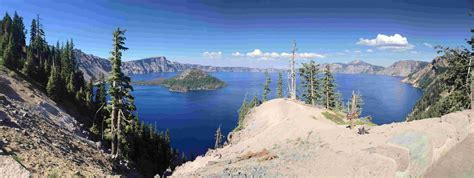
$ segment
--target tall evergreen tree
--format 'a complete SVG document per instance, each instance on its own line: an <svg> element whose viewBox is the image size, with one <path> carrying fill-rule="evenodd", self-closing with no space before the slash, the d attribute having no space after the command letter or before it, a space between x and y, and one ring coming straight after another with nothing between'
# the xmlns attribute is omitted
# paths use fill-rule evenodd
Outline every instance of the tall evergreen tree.
<svg viewBox="0 0 474 178"><path fill-rule="evenodd" d="M336 88L333 75L332 74L328 65L325 69L324 72L324 76L322 80L322 90L323 96L322 94L322 99L324 106L328 109L332 109L335 107L336 103Z"/></svg>
<svg viewBox="0 0 474 178"><path fill-rule="evenodd" d="M262 102L268 101L267 100L268 94L269 94L271 90L269 86L271 82L271 79L269 74L267 73L269 72L265 72L266 79L265 82L263 90Z"/></svg>
<svg viewBox="0 0 474 178"><path fill-rule="evenodd" d="M310 104L315 105L316 103L320 98L321 97L318 91L319 87L318 75L319 73L319 65L318 65L312 60L308 63L303 63L303 67L299 69L299 73L301 77L301 78L302 87L305 89L302 95L302 96L306 103Z"/></svg>
<svg viewBox="0 0 474 178"><path fill-rule="evenodd" d="M280 71L278 74L277 89L277 97L279 98L283 98L283 83L282 74Z"/></svg>
<svg viewBox="0 0 474 178"><path fill-rule="evenodd" d="M56 68L53 65L51 72L50 76L49 76L46 89L47 91L48 96L52 99L56 101L59 99L60 99L60 92L59 94L60 88L60 81L59 75Z"/></svg>
<svg viewBox="0 0 474 178"><path fill-rule="evenodd" d="M247 100L247 96L245 96L241 106L239 109L238 114L238 123L236 128L234 129L237 131L243 128L244 121L245 117L249 112L249 111L251 108L251 103L248 103Z"/></svg>
<svg viewBox="0 0 474 178"><path fill-rule="evenodd" d="M131 116L133 116L134 109L133 98L130 93L133 89L130 83L130 78L124 75L121 70L121 63L122 51L129 49L124 46L126 39L124 35L126 31L119 28L113 32L113 47L111 60L112 64L112 69L109 80L110 85L109 89L109 93L112 101L109 105L111 114L110 117L111 122L110 128L110 132L112 148L112 154L115 158L120 157L122 153L121 146L126 143L124 129L128 126L130 122Z"/></svg>

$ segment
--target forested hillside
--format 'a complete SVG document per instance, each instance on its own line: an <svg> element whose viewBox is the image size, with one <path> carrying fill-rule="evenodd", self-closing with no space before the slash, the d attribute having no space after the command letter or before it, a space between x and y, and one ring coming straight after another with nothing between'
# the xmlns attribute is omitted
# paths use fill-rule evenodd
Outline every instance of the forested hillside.
<svg viewBox="0 0 474 178"><path fill-rule="evenodd" d="M460 48L452 49L447 48L439 50L442 56L437 58L430 64L418 72L410 75L405 81L421 88L424 90L424 94L414 107L413 110L407 119L408 121L440 116L445 114L470 108L470 96L471 92L470 87L473 78L468 75L471 54L469 50Z"/></svg>
<svg viewBox="0 0 474 178"><path fill-rule="evenodd" d="M178 152L170 146L170 136L168 132L158 132L155 126L143 123L137 116L133 97L130 93L133 89L130 84L130 79L121 72L121 61L122 51L126 51L125 42L125 30L118 29L114 32L112 56L111 61L112 71L108 80L103 76L94 76L95 80L86 81L82 72L79 68L74 55L74 44L72 39L62 43L58 42L54 45L49 45L46 40L44 27L39 16L32 20L29 31L30 41L26 43L26 30L22 17L15 13L13 19L7 12L0 22L0 63L11 71L30 83L39 91L44 93L60 107L64 109L79 122L83 129L91 131L86 134L88 138L100 143L102 149L111 156L110 162L114 164L112 172L117 173L126 173L137 169L142 175L149 177L163 173L167 168L173 168L183 161ZM32 127L40 132L45 132L38 128ZM69 145L60 145L64 147L69 147ZM106 91L106 85L110 86ZM109 148L113 149L110 153Z"/></svg>

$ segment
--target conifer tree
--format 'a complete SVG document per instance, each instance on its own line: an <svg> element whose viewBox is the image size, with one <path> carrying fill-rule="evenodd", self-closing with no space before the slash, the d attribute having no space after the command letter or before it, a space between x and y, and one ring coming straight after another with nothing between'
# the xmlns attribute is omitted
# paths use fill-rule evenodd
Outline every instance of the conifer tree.
<svg viewBox="0 0 474 178"><path fill-rule="evenodd" d="M123 45L126 39L124 35L126 31L118 28L113 32L113 47L111 60L112 64L112 69L109 80L110 85L109 89L109 93L112 100L109 105L111 114L110 117L111 122L110 129L111 140L112 148L112 154L116 158L120 157L122 153L121 148L122 144L126 144L125 135L124 129L131 123L130 120L133 119L133 115L135 107L133 103L133 97L129 94L133 89L130 83L130 78L124 75L121 70L121 63L122 51L129 49Z"/></svg>
<svg viewBox="0 0 474 178"><path fill-rule="evenodd" d="M299 71L301 78L302 87L306 89L303 93L302 96L306 103L310 104L315 105L318 100L320 99L320 95L318 91L319 87L318 75L319 73L318 65L312 60L308 63L303 63L303 67L299 69Z"/></svg>
<svg viewBox="0 0 474 178"><path fill-rule="evenodd" d="M279 98L283 98L283 83L282 74L280 71L278 74L277 89L277 97Z"/></svg>
<svg viewBox="0 0 474 178"><path fill-rule="evenodd" d="M257 93L256 93L253 98L250 104L250 108L256 107L260 105L260 99L259 101L258 97Z"/></svg>
<svg viewBox="0 0 474 178"><path fill-rule="evenodd" d="M322 97L324 106L328 109L332 109L334 108L336 104L336 100L335 93L336 93L335 88L334 78L330 70L329 66L326 66L325 70L324 71L324 76L322 80L322 93L323 93Z"/></svg>
<svg viewBox="0 0 474 178"><path fill-rule="evenodd" d="M251 103L248 103L247 100L247 96L245 96L241 106L238 113L238 123L236 128L235 129L235 130L239 130L242 129L244 122L245 117L248 113L251 108Z"/></svg>
<svg viewBox="0 0 474 178"><path fill-rule="evenodd" d="M268 73L269 72L265 72L266 79L265 82L263 90L262 102L263 102L267 101L267 97L271 90L269 87L270 83L271 83L271 79Z"/></svg>
<svg viewBox="0 0 474 178"><path fill-rule="evenodd" d="M56 101L60 99L59 91L60 86L59 75L56 68L53 65L50 75L48 79L47 86L46 88L48 96L52 99Z"/></svg>

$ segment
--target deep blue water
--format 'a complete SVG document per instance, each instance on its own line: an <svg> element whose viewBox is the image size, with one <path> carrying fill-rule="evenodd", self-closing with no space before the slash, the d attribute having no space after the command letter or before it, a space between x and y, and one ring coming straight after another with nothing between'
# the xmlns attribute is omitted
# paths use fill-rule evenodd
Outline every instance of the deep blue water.
<svg viewBox="0 0 474 178"><path fill-rule="evenodd" d="M239 73L224 72L210 74L226 82L229 86L213 91L196 91L185 93L177 93L171 92L166 88L158 86L135 86L133 93L138 110L139 118L149 123L156 124L160 130L170 129L172 146L189 155L204 154L208 148L214 145L214 134L220 124L225 135L236 126L238 116L237 112L245 95L250 100L256 92L261 95L265 78L264 73ZM421 90L414 88L407 84L400 82L401 78L380 75L348 74L336 74L335 79L338 91L342 93L344 103L348 101L353 90L358 91L362 94L364 102L362 116L372 116L374 124L382 124L403 121L422 94ZM177 74L175 73L157 73L142 75L133 75L131 80L148 80L160 77L168 78ZM276 94L277 73L271 73L272 81L270 98L274 98ZM286 76L284 76L284 84L286 84Z"/></svg>

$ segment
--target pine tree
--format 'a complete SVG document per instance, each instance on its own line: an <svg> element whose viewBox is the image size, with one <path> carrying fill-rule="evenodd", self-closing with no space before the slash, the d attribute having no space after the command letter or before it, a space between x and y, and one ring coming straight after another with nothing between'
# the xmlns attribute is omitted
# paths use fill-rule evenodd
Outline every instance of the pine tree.
<svg viewBox="0 0 474 178"><path fill-rule="evenodd" d="M326 67L324 71L324 76L322 80L322 91L323 95L322 97L324 106L328 109L332 109L335 107L336 103L335 92L336 94L335 87L334 78L330 70L329 66L326 66Z"/></svg>
<svg viewBox="0 0 474 178"><path fill-rule="evenodd" d="M277 97L279 98L283 98L283 83L282 74L280 71L278 74L277 89Z"/></svg>
<svg viewBox="0 0 474 178"><path fill-rule="evenodd" d="M250 108L256 107L260 105L260 99L259 101L258 96L259 95L255 94L250 104Z"/></svg>
<svg viewBox="0 0 474 178"><path fill-rule="evenodd" d="M214 148L216 149L221 147L222 146L223 136L221 132L221 128L220 124L217 130L216 129L215 140L215 146Z"/></svg>
<svg viewBox="0 0 474 178"><path fill-rule="evenodd" d="M302 87L307 90L305 90L302 95L302 96L306 103L310 104L315 105L316 103L320 98L321 97L318 91L319 87L319 82L317 78L319 73L318 65L312 60L308 63L303 63L303 67L299 69L299 74L300 72Z"/></svg>
<svg viewBox="0 0 474 178"><path fill-rule="evenodd" d="M124 46L125 39L124 35L126 31L119 28L113 32L113 47L111 60L112 64L112 69L109 80L110 85L109 89L109 93L112 100L109 106L111 109L111 114L110 118L111 122L110 128L112 149L112 154L116 158L120 157L122 153L121 148L122 144L126 144L124 129L130 123L130 119L133 119L133 114L135 107L133 103L133 97L129 94L133 89L130 83L130 78L124 75L121 70L121 63L122 51L129 49Z"/></svg>
<svg viewBox="0 0 474 178"><path fill-rule="evenodd" d="M241 106L238 113L238 123L236 129L235 127L235 131L241 130L243 127L245 117L248 113L251 108L251 103L248 103L247 100L247 96L245 96Z"/></svg>
<svg viewBox="0 0 474 178"><path fill-rule="evenodd" d="M268 73L269 72L265 72L266 79L265 82L263 90L262 102L263 102L267 101L267 97L271 90L269 87L270 83L271 83L271 79Z"/></svg>
<svg viewBox="0 0 474 178"><path fill-rule="evenodd" d="M26 39L25 31L25 27L23 22L23 18L18 15L15 11L12 23L12 34L14 46L14 48L15 54L14 52L13 68L17 70L21 68L22 67L24 62L23 62L26 57L26 46L25 37Z"/></svg>
<svg viewBox="0 0 474 178"><path fill-rule="evenodd" d="M59 80L59 74L57 73L57 69L53 66L51 73L48 79L47 86L46 88L48 96L52 99L56 101L60 99L59 90L60 85Z"/></svg>

